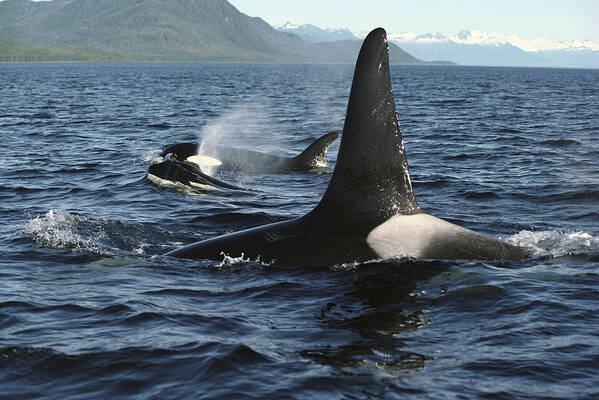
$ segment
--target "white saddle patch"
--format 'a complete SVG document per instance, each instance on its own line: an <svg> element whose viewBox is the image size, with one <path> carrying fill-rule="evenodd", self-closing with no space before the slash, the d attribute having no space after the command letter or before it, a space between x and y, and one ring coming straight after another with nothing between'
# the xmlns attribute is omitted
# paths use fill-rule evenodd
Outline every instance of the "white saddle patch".
<svg viewBox="0 0 599 400"><path fill-rule="evenodd" d="M395 215L382 224L378 226L370 232L366 239L367 243L378 256L384 259L403 257L410 257L418 259L427 258L425 251L431 245L459 233L472 232L467 229L463 228L439 218L433 216L429 214L423 213L424 214L406 215Z"/></svg>
<svg viewBox="0 0 599 400"><path fill-rule="evenodd" d="M185 160L200 166L201 167L211 167L223 165L221 161L213 157L202 155L196 155L189 157Z"/></svg>

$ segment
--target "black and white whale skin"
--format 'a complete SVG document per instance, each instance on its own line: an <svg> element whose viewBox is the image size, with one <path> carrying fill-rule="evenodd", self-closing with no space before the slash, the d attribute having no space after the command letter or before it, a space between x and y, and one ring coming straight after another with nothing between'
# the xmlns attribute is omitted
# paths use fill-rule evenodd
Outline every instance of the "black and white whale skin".
<svg viewBox="0 0 599 400"><path fill-rule="evenodd" d="M238 190L248 190L243 188L236 186L210 176L202 172L200 168L192 164L174 159L171 154L167 154L164 161L149 166L147 175L149 180L158 183L165 181L169 183L179 183L191 187L209 189L218 188L222 188Z"/></svg>
<svg viewBox="0 0 599 400"><path fill-rule="evenodd" d="M289 265L328 266L347 262L397 258L438 259L521 260L528 256L524 250L433 216L421 210L413 194L403 140L395 107L390 78L386 33L381 27L370 33L364 41L356 65L337 162L327 190L320 202L311 212L299 218L249 229L205 240L171 251L166 255L195 259L222 259L223 254L235 257L242 256Z"/></svg>
<svg viewBox="0 0 599 400"><path fill-rule="evenodd" d="M275 173L304 172L327 167L326 155L331 144L338 136L338 132L330 132L317 139L301 153L294 157L279 156L252 151L206 143L201 145L191 142L179 143L165 147L162 152L162 156L171 153L179 160L185 160L201 165L205 162L217 169L228 170L243 173Z"/></svg>

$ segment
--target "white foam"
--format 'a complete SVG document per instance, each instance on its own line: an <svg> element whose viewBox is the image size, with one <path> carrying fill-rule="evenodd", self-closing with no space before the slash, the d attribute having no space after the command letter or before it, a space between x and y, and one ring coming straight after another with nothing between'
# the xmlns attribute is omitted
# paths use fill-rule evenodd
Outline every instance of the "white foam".
<svg viewBox="0 0 599 400"><path fill-rule="evenodd" d="M599 237L581 231L575 232L541 231L521 231L521 232L503 239L507 242L514 245L526 248L535 257L559 257L577 255L592 255L599 254Z"/></svg>

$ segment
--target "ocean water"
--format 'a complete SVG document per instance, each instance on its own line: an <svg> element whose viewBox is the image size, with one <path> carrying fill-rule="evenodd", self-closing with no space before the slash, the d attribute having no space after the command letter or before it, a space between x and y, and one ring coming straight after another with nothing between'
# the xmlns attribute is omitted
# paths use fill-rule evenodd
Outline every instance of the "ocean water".
<svg viewBox="0 0 599 400"><path fill-rule="evenodd" d="M345 65L201 64L0 64L0 137L3 143L0 180L0 399L29 399L338 398L351 399L598 399L599 393L599 70L418 66L392 66L391 75L416 196L422 208L444 219L530 249L532 258L524 262L434 261L383 261L318 268L284 268L254 260L225 257L220 262L171 259L161 255L181 245L223 233L303 215L315 206L326 189L336 157L338 141L329 150L330 168L318 173L219 176L253 191L196 190L156 185L146 178L147 165L160 160L159 151L164 145L209 137L230 145L283 155L295 155L324 132L342 129L354 66Z"/></svg>

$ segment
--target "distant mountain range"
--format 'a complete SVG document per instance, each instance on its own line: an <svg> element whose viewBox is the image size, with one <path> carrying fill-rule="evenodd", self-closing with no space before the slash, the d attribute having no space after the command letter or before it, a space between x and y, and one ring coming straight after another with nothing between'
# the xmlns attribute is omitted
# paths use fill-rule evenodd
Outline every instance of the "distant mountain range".
<svg viewBox="0 0 599 400"><path fill-rule="evenodd" d="M464 30L453 36L446 36L438 33L434 34L430 33L425 34L409 33L390 34L389 39L417 57L427 59L436 58L449 60L463 65L525 66L560 67L599 68L599 45L588 40L581 40L565 42L545 37L529 39L524 39L516 35L504 35L497 33L474 30L470 31Z"/></svg>
<svg viewBox="0 0 599 400"><path fill-rule="evenodd" d="M588 40L583 40L564 42L545 37L529 39L524 39L516 35L506 35L476 30L464 30L453 36L448 36L437 33L429 33L421 34L412 32L396 33L388 33L388 39L416 57L425 60L445 60L464 65L503 66L569 67L588 68L599 68L599 45ZM295 25L289 22L282 26L276 28L280 31L294 33L307 41L316 42L327 42L334 41L341 33L346 37L363 38L367 32L353 33L346 29L322 29L310 24L302 25Z"/></svg>
<svg viewBox="0 0 599 400"><path fill-rule="evenodd" d="M60 61L64 60L83 61L244 61L354 63L361 43L358 39L316 43L302 39L296 34L278 31L261 19L243 14L225 0L57 0L38 2L26 0L0 0L0 61ZM426 62L410 55L394 44L390 46L390 62L400 64L422 64ZM340 32L337 37L344 38Z"/></svg>
<svg viewBox="0 0 599 400"><path fill-rule="evenodd" d="M279 31L291 33L298 35L304 40L309 42L316 43L330 42L346 40L357 40L358 38L352 32L345 28L333 29L328 28L322 29L311 24L297 25L288 22L282 26L274 27Z"/></svg>
<svg viewBox="0 0 599 400"><path fill-rule="evenodd" d="M225 0L58 0L34 2L29 0L0 0L0 61L234 61L354 63L365 32L353 33L346 29L322 29L311 24L297 25L290 23L274 28L261 19L243 14ZM567 67L599 68L599 45L587 40L564 42L544 37L526 40L515 35L508 35L472 30L448 36L437 33L389 33L390 45L390 62L397 64L418 64L437 63L422 60L442 60L467 65Z"/></svg>

